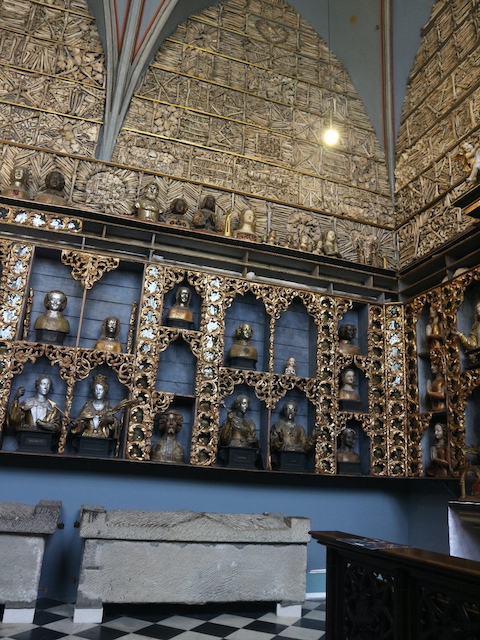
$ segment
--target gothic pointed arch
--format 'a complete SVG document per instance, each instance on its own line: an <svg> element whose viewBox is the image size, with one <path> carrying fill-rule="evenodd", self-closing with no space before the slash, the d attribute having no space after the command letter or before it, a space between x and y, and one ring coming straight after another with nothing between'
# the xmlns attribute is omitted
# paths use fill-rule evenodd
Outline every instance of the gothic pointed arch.
<svg viewBox="0 0 480 640"><path fill-rule="evenodd" d="M160 48L133 97L113 153L113 160L127 166L140 167L172 177L242 194L246 197L255 196L279 202L275 215L286 222L294 205L308 210L309 214L324 213L391 228L394 223L384 156L359 96L344 67L328 49L325 43L295 9L281 0L274 3L261 0L227 0L190 17L178 27ZM340 132L340 144L335 148L327 148L321 138L331 119Z"/></svg>

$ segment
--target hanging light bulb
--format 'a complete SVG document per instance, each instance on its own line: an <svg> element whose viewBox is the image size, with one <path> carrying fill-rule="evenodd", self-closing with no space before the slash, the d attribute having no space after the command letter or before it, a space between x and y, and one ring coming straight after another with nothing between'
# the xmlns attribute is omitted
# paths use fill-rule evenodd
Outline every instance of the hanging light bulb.
<svg viewBox="0 0 480 640"><path fill-rule="evenodd" d="M330 113L330 120L329 127L323 134L323 139L325 143L329 146L334 146L339 140L339 135L338 131L334 128L332 118L332 113Z"/></svg>
<svg viewBox="0 0 480 640"><path fill-rule="evenodd" d="M336 145L339 140L339 134L337 130L333 127L332 112L330 110L330 120L328 129L324 131L323 136L323 140L327 146L332 146ZM328 62L329 70L330 72L331 52L330 24L330 0L328 0L327 5L327 20L328 42Z"/></svg>
<svg viewBox="0 0 480 640"><path fill-rule="evenodd" d="M338 143L339 138L339 134L337 130L333 128L329 128L324 132L323 137L324 142L329 146L333 146Z"/></svg>

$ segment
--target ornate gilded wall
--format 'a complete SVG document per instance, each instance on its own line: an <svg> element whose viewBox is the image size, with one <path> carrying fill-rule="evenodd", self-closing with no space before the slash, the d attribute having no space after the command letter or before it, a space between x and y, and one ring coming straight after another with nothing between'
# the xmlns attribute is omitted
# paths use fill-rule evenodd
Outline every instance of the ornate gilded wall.
<svg viewBox="0 0 480 640"><path fill-rule="evenodd" d="M391 267L395 265L393 210L390 200L384 158L362 104L345 69L301 16L282 0L232 0L206 10L183 23L162 46L138 88L117 143L113 166L93 159L103 116L105 73L100 41L85 1L63 0L54 5L8 0L1 4L0 57L0 140L2 147L1 181L6 184L14 161L32 167L31 190L35 194L42 186L42 178L54 164L68 177L66 191L72 205L131 216L133 203L153 174L160 188L160 199L165 206L178 195L186 198L191 216L206 192L215 194L219 208L236 212L249 206L257 212L260 232L272 226L281 236L306 234L315 241L322 230L335 227L343 256L358 262L372 246L379 246ZM325 148L320 139L332 113L342 139L336 149Z"/></svg>
<svg viewBox="0 0 480 640"><path fill-rule="evenodd" d="M410 76L408 89L404 105L397 147L396 176L396 209L400 262L404 266L425 255L471 224L470 220L450 203L469 186L465 182L468 172L464 165L460 145L467 141L477 146L480 106L480 47L480 3L476 0L439 0L433 7L430 19L422 30L422 41Z"/></svg>

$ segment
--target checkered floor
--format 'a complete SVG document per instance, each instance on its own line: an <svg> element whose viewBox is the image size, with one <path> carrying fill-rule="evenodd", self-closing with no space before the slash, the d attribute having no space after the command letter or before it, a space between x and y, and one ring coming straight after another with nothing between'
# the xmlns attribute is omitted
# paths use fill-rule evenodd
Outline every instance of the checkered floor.
<svg viewBox="0 0 480 640"><path fill-rule="evenodd" d="M40 599L37 604L37 610L33 624L0 624L0 640L153 640L219 640L224 638L230 640L320 640L325 635L325 601L306 601L302 608L302 619L280 618L275 615L275 605L268 603L237 603L233 604L193 606L167 605L106 605L103 624L72 624L73 605L49 599Z"/></svg>

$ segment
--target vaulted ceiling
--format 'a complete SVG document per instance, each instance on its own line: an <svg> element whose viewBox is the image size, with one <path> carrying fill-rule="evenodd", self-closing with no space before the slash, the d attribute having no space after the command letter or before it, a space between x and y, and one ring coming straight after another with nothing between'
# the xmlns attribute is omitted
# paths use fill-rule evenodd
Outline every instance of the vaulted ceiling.
<svg viewBox="0 0 480 640"><path fill-rule="evenodd" d="M364 104L378 137L383 143L389 156L393 158L395 139L408 76L420 39L420 29L428 18L433 0L365 0L360 4L354 0L290 0L290 4L306 19L320 36L328 42L332 51L345 65ZM219 2L209 0L87 0L95 17L106 54L107 64L107 91L105 121L97 154L99 158L106 160L110 158L133 93L145 70L166 37L190 15Z"/></svg>

